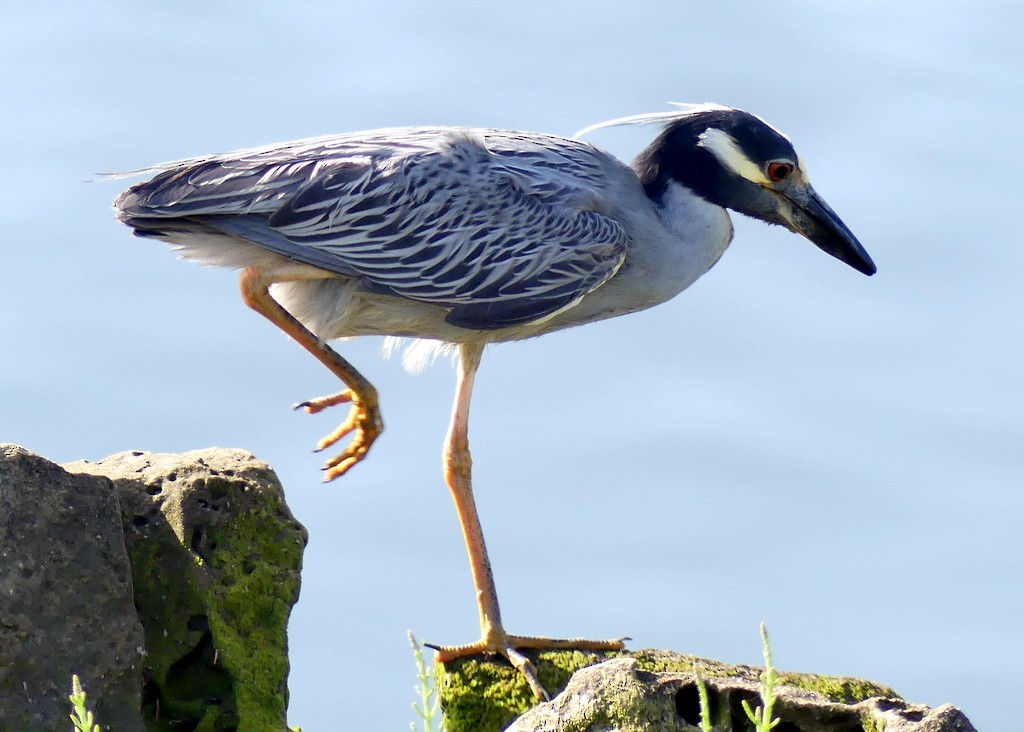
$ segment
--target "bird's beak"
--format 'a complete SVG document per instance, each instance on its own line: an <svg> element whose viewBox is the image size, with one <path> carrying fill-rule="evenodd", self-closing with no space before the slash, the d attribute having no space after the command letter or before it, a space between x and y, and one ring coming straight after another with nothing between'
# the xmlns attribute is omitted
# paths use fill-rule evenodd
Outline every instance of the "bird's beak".
<svg viewBox="0 0 1024 732"><path fill-rule="evenodd" d="M825 252L866 275L873 275L877 269L871 258L856 238L832 209L814 190L809 184L783 194L791 206L784 206L782 212L788 227L795 232L805 237Z"/></svg>

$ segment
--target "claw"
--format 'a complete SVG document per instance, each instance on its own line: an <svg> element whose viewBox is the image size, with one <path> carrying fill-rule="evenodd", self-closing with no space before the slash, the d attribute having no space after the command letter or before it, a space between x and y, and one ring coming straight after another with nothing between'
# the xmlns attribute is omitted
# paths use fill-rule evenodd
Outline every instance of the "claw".
<svg viewBox="0 0 1024 732"><path fill-rule="evenodd" d="M342 458L339 465L332 465L329 463L322 468L324 472L324 477L322 482L327 483L343 475L358 462L362 459L362 457L342 455L338 458Z"/></svg>
<svg viewBox="0 0 1024 732"><path fill-rule="evenodd" d="M369 449L384 428L378 408L364 406L352 390L346 390L337 394L308 400L295 405L293 409L303 409L310 414L315 414L329 407L345 403L351 403L351 409L347 418L339 427L318 441L315 451L320 452L333 445L346 436L355 433L352 442L342 453L328 460L323 470L325 471L324 482L329 482L341 476L365 457Z"/></svg>
<svg viewBox="0 0 1024 732"><path fill-rule="evenodd" d="M324 397L315 398L293 405L292 410L304 409L309 414L315 414L329 407L344 403L355 402L355 397L352 391L347 389L336 394Z"/></svg>

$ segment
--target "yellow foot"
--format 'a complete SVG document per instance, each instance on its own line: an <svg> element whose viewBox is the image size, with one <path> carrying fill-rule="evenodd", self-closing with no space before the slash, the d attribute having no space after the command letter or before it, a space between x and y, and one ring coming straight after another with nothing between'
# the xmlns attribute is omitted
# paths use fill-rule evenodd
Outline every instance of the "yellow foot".
<svg viewBox="0 0 1024 732"><path fill-rule="evenodd" d="M326 462L324 481L329 482L339 477L364 458L371 446L384 428L379 409L376 405L368 406L363 405L356 394L349 389L337 394L313 399L295 405L293 409L303 409L310 414L315 414L329 407L344 403L351 403L351 408L348 418L340 426L317 443L316 451L321 451L333 445L350 433L354 433L352 441L344 451Z"/></svg>
<svg viewBox="0 0 1024 732"><path fill-rule="evenodd" d="M579 650L608 651L623 650L626 638L604 640L578 639L555 639L543 637L529 637L500 634L489 640L485 638L474 643L456 646L438 646L427 643L423 645L436 650L435 661L445 663L461 657L484 653L501 655L509 661L524 677L538 700L546 701L550 698L538 679L536 669L530 660L516 649L560 650L567 649Z"/></svg>

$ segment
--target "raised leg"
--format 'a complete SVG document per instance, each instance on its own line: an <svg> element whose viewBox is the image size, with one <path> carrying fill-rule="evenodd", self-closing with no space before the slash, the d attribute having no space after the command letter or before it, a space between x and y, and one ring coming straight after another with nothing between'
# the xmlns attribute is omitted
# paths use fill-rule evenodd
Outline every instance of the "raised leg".
<svg viewBox="0 0 1024 732"><path fill-rule="evenodd" d="M522 673L538 699L548 699L547 694L539 682L534 665L516 648L545 649L561 649L618 650L624 647L623 639L606 640L560 639L508 635L502 625L496 589L472 490L471 470L472 464L468 440L468 420L473 383L481 358L483 346L479 344L462 344L460 348L460 356L455 401L443 456L445 479L450 489L464 534L479 608L481 639L474 643L457 646L429 646L437 650L436 659L445 663L459 657L481 653L495 653L503 656Z"/></svg>
<svg viewBox="0 0 1024 732"><path fill-rule="evenodd" d="M376 388L334 350L312 333L278 303L270 294L269 287L276 282L293 281L321 278L326 275L303 265L272 268L253 266L243 270L240 279L240 286L243 298L248 306L271 321L314 356L342 381L347 388L338 394L302 402L295 407L304 409L311 414L340 403L351 403L349 417L334 431L318 442L317 449L322 450L332 445L348 434L353 434L352 441L344 451L326 463L324 480L329 481L341 476L362 459L383 429Z"/></svg>

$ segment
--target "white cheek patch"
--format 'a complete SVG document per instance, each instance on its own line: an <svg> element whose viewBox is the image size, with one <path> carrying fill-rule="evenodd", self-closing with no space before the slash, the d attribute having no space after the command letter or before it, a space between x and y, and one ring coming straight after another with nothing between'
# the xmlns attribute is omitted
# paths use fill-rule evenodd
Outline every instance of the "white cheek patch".
<svg viewBox="0 0 1024 732"><path fill-rule="evenodd" d="M698 138L698 145L707 149L719 160L721 164L738 175L758 185L771 186L772 184L759 167L747 157L733 137L720 129L708 128Z"/></svg>
<svg viewBox="0 0 1024 732"><path fill-rule="evenodd" d="M801 155L797 152L797 168L802 180L805 184L809 183L809 179L806 165L805 161Z"/></svg>

